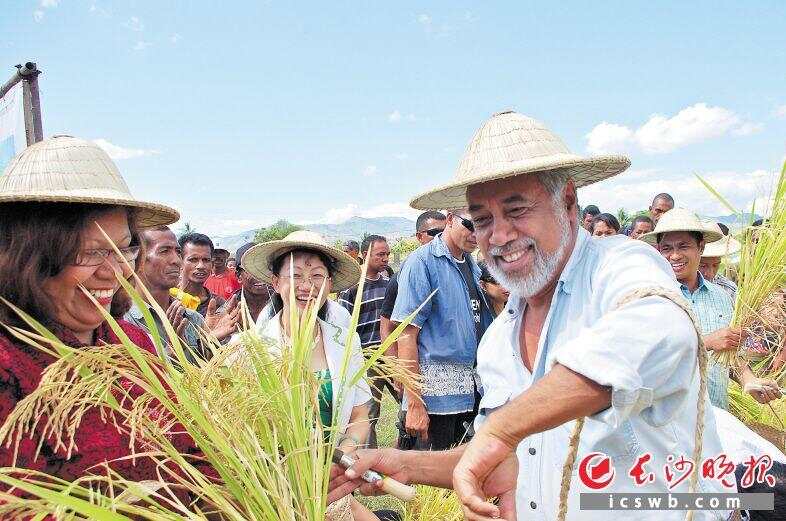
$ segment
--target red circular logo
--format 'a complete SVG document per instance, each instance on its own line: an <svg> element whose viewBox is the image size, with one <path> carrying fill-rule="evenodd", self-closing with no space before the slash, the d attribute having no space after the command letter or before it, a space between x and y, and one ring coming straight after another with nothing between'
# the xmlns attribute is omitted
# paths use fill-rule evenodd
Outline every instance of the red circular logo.
<svg viewBox="0 0 786 521"><path fill-rule="evenodd" d="M611 463L611 459L603 453L597 452L593 452L584 457L579 465L579 476L583 484L587 487L594 490L599 490L607 487L614 480L615 470Z"/></svg>

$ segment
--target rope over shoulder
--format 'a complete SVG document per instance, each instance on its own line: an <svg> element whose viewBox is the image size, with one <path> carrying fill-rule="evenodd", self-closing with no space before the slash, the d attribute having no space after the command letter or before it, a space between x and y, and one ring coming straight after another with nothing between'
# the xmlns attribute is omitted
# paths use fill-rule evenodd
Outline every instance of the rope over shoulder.
<svg viewBox="0 0 786 521"><path fill-rule="evenodd" d="M700 378L697 411L696 429L694 437L694 449L692 457L695 464L691 475L689 493L695 492L698 482L698 469L702 454L704 429L704 419L706 403L704 397L707 391L707 374L708 355L706 351L697 319L689 303L681 295L661 287L646 287L637 289L623 296L614 308L616 310L634 301L653 296L661 297L670 300L687 314L693 325L698 337L698 367ZM567 513L568 499L572 476L577 456L581 432L585 422L585 418L578 418L571 434L567 457L563 466L559 496L559 506L557 516L557 521L565 521ZM686 521L692 521L694 514L693 510L686 513Z"/></svg>

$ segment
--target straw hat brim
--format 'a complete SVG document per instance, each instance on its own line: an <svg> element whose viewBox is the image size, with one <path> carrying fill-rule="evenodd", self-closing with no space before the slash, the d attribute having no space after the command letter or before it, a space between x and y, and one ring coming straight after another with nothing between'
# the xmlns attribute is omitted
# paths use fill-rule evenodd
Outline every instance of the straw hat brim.
<svg viewBox="0 0 786 521"><path fill-rule="evenodd" d="M272 262L277 258L289 252L300 249L317 250L336 261L336 270L332 277L332 292L339 292L352 287L359 283L362 269L354 259L342 251L322 244L306 241L294 241L282 239L258 244L247 250L240 261L240 265L253 276L264 283L272 283L273 274L271 267Z"/></svg>
<svg viewBox="0 0 786 521"><path fill-rule="evenodd" d="M664 229L650 232L639 237L642 240L652 245L657 245L657 236L662 234L674 232L697 232L702 233L705 245L718 241L725 236L722 233L711 230L705 229L707 228L697 229L697 227L685 226L675 226Z"/></svg>
<svg viewBox="0 0 786 521"><path fill-rule="evenodd" d="M436 188L415 197L410 204L412 208L423 210L440 210L448 208L461 208L467 206L466 193L468 187L492 181L509 178L520 175L556 171L568 173L575 183L576 188L587 186L611 177L625 171L630 165L630 160L623 156L601 156L586 158L569 154L562 154L535 161L529 160L508 164L498 169L460 181L455 181Z"/></svg>
<svg viewBox="0 0 786 521"><path fill-rule="evenodd" d="M702 252L702 257L712 258L733 255L740 252L742 247L741 243L732 237L728 237L724 236L724 238L706 245L703 254Z"/></svg>
<svg viewBox="0 0 786 521"><path fill-rule="evenodd" d="M101 197L49 194L12 194L4 195L0 194L0 203L19 202L64 203L79 203L113 205L135 209L135 220L138 228L148 228L171 224L179 220L180 216L178 210L156 203L144 202L131 199L110 197Z"/></svg>

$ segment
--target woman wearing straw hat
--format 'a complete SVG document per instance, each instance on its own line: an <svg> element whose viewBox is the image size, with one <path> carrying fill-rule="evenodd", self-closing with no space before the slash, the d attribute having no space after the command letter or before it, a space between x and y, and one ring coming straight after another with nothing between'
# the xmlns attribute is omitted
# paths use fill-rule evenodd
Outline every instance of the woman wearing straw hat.
<svg viewBox="0 0 786 521"><path fill-rule="evenodd" d="M744 339L741 329L730 327L733 314L734 304L724 289L705 279L699 270L700 261L706 246L722 240L724 236L718 226L709 226L700 220L696 214L684 208L674 208L660 218L654 231L641 237L646 242L656 245L658 250L671 266L683 295L689 302L699 321L705 347L710 351L719 352L731 350L738 351ZM709 362L708 375L708 389L710 400L714 406L724 409L728 409L729 368L713 359ZM781 397L777 382L756 377L745 363L739 370L739 380L744 389L760 402L765 403Z"/></svg>
<svg viewBox="0 0 786 521"><path fill-rule="evenodd" d="M309 231L302 230L291 233L283 239L259 244L246 251L239 263L260 282L271 284L275 292L272 298L274 309L280 310L270 319L260 323L258 329L262 336L285 342L292 332L290 321L292 307L296 306L298 314L302 314L310 305L318 308L318 326L315 330L315 342L312 357L312 368L322 381L320 389L320 415L323 426L331 426L336 415L337 432L342 434L337 448L345 452L350 452L365 444L369 433L368 406L371 395L367 382L361 378L357 384L347 388L346 380L359 371L365 365L358 335L342 324L333 322L328 318L327 295L358 285L361 273L359 264L347 254L328 245L320 235ZM355 520L378 519L375 515L352 499L351 508ZM352 345L346 372L341 374L347 345Z"/></svg>
<svg viewBox="0 0 786 521"><path fill-rule="evenodd" d="M398 480L454 487L467 520L541 520L604 521L609 519L673 521L684 519L685 512L579 509L580 492L593 492L591 477L602 478L604 508L610 494L629 491L666 494L671 485L661 471L637 487L629 475L639 456L649 454L649 469L663 469L670 455L682 454L696 461L721 450L712 412L700 383L704 352L671 268L653 247L620 235L594 240L578 223L576 189L621 173L630 165L626 157L612 156L586 158L571 154L560 138L538 121L514 112L494 114L475 134L460 161L454 181L416 197L411 204L418 209L469 207L478 245L492 275L512 293L506 309L487 330L478 349L477 371L483 391L474 439L466 445L449 451L428 453L392 450L360 451L358 463L344 475L352 484L336 479L331 484L334 494L360 485L366 493L375 490L357 480L359 473L371 467ZM720 521L728 517L726 511L696 511L696 519ZM695 491L696 481L686 481L671 489L682 492ZM721 492L721 484L705 480L702 492ZM600 471L602 462L608 470L597 477L587 472L590 465ZM609 457L578 464L596 452ZM486 500L498 496L497 504Z"/></svg>
<svg viewBox="0 0 786 521"><path fill-rule="evenodd" d="M132 264L139 255L138 229L175 222L178 218L178 212L164 205L135 200L109 156L92 142L67 136L57 136L32 145L11 161L0 179L0 296L48 328L66 345L75 348L121 342L102 317L98 305L109 311L114 295L120 287L117 276L131 277L127 262ZM30 468L69 480L94 472L102 473L103 462L129 480L156 480L158 468L157 462L143 456L131 457L134 452L127 434L109 423L99 407L86 410L74 436L75 448L69 453L66 447L52 443L39 432L32 438L22 440L17 451L0 449L0 467ZM48 353L30 346L5 334L0 334L0 422L4 422L17 403L38 387L43 371L56 359ZM119 327L136 345L155 352L145 331L119 319ZM29 327L9 305L0 304L0 322L7 326ZM173 442L184 452L194 447L181 436Z"/></svg>

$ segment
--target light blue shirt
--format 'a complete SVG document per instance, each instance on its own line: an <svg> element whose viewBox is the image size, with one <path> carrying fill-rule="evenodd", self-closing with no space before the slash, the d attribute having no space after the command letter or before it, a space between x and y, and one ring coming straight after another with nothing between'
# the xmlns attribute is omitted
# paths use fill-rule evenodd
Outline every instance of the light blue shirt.
<svg viewBox="0 0 786 521"><path fill-rule="evenodd" d="M730 325L733 313L733 303L726 290L719 285L707 280L698 272L698 287L692 294L686 285L680 284L681 290L686 299L690 301L695 314L699 322L703 336ZM729 370L726 366L716 363L711 355L708 367L708 390L711 402L714 406L724 409L728 409L728 398Z"/></svg>
<svg viewBox="0 0 786 521"><path fill-rule="evenodd" d="M417 341L419 361L423 387L421 392L428 414L455 414L473 410L475 403L475 389L474 368L478 346L475 323L467 285L459 267L444 241L440 233L428 244L420 247L408 257L398 276L398 293L391 320L395 322L401 322L424 304L411 323L420 329ZM479 283L480 270L470 254L465 254L465 258L471 269L479 297L485 301L480 310L481 319L480 332L484 332L493 319ZM406 410L406 398L402 406Z"/></svg>
<svg viewBox="0 0 786 521"><path fill-rule="evenodd" d="M602 452L610 457L616 477L602 493L640 492L667 493L663 469L669 455L692 457L698 399L705 400L703 452L705 457L722 452L713 412L706 394L700 397L697 357L698 334L685 312L663 297L649 297L637 300L617 309L620 299L635 289L654 286L681 295L671 267L652 246L620 235L593 241L585 230L579 229L574 249L559 279L541 335L532 373L521 360L519 334L526 303L512 296L505 311L492 323L479 346L477 370L484 391L475 427L479 429L488 415L535 384L557 363L611 389L611 407L587 419L580 438L579 451L570 489L568 519L579 521L635 520L640 521L683 521L686 512L679 511L580 511L579 493L596 492L585 487L578 477L578 463L591 452ZM554 429L529 436L518 445L517 513L519 520L551 521L555 519L559 501L560 479L574 422L569 422ZM654 473L654 481L638 488L627 474L639 455L652 454L646 469ZM700 478L697 492L737 492ZM695 521L725 520L728 512L696 511ZM687 481L673 488L673 492L688 492Z"/></svg>

